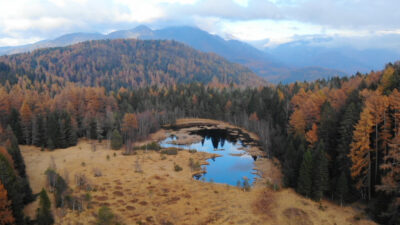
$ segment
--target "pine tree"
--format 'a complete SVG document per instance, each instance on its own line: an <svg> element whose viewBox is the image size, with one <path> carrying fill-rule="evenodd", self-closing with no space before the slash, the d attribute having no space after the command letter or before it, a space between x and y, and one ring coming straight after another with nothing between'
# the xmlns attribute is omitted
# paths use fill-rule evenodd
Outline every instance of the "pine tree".
<svg viewBox="0 0 400 225"><path fill-rule="evenodd" d="M38 147L45 146L46 142L45 135L46 137L44 126L43 116L42 115L38 115L34 118L32 128L32 144Z"/></svg>
<svg viewBox="0 0 400 225"><path fill-rule="evenodd" d="M336 159L336 163L341 171L345 171L349 169L351 164L350 160L348 156L350 149L350 145L352 141L354 126L356 125L359 118L359 113L354 103L350 103L346 108L345 112L340 123L339 131L340 137L338 141L337 150L338 154Z"/></svg>
<svg viewBox="0 0 400 225"><path fill-rule="evenodd" d="M345 197L348 193L348 184L346 172L342 171L341 175L340 175L336 185L336 193L340 200L341 207L343 204L343 202Z"/></svg>
<svg viewBox="0 0 400 225"><path fill-rule="evenodd" d="M312 191L313 197L316 201L320 201L323 196L325 191L329 190L329 178L328 161L326 157L325 148L323 141L320 141L315 152L314 157L313 175L313 179L312 184L313 182Z"/></svg>
<svg viewBox="0 0 400 225"><path fill-rule="evenodd" d="M20 178L16 176L13 169L10 165L6 158L1 154L0 155L0 181L4 186L8 193L8 198L11 202L11 207L16 224L22 224L23 222L23 213L22 211L24 207L23 201L24 197L24 194L20 184Z"/></svg>
<svg viewBox="0 0 400 225"><path fill-rule="evenodd" d="M26 173L24 160L19 147L18 142L11 129L12 128L8 128L7 131L9 138L8 145L6 146L7 148L8 153L11 155L14 162L15 169L18 171L19 176L24 177L26 177Z"/></svg>
<svg viewBox="0 0 400 225"><path fill-rule="evenodd" d="M300 167L298 182L297 187L297 192L307 197L311 197L312 185L312 170L313 168L312 155L310 150L307 150L304 154L302 163Z"/></svg>
<svg viewBox="0 0 400 225"><path fill-rule="evenodd" d="M50 199L49 198L45 190L43 188L39 195L40 197L39 207L37 210L37 223L41 225L51 225L54 223L54 219L50 209L51 205Z"/></svg>
<svg viewBox="0 0 400 225"><path fill-rule="evenodd" d="M111 148L114 150L119 150L122 146L123 142L122 137L118 131L118 130L115 129L112 134L111 141Z"/></svg>
<svg viewBox="0 0 400 225"><path fill-rule="evenodd" d="M0 225L13 224L14 224L15 220L12 214L11 207L11 201L9 201L7 195L7 191L1 182L0 183Z"/></svg>
<svg viewBox="0 0 400 225"><path fill-rule="evenodd" d="M31 140L32 124L32 112L29 105L25 102L24 102L20 110L21 118L21 122L24 140L25 140L25 144L31 144Z"/></svg>
<svg viewBox="0 0 400 225"><path fill-rule="evenodd" d="M24 144L25 141L23 137L23 134L21 126L20 115L18 111L16 109L12 108L10 117L9 121L9 125L10 125L18 141L18 143L23 144Z"/></svg>

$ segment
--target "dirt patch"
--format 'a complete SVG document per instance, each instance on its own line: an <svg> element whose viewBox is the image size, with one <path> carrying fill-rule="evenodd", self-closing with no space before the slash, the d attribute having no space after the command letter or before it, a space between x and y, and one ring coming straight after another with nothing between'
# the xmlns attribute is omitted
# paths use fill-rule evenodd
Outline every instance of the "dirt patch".
<svg viewBox="0 0 400 225"><path fill-rule="evenodd" d="M120 191L114 191L113 194L117 196L124 196L124 194Z"/></svg>
<svg viewBox="0 0 400 225"><path fill-rule="evenodd" d="M288 208L283 211L283 215L287 218L287 225L313 225L313 223L310 219L307 213L300 209L296 208Z"/></svg>
<svg viewBox="0 0 400 225"><path fill-rule="evenodd" d="M260 193L258 198L254 203L254 208L255 212L270 218L273 218L275 213L274 210L276 207L274 193L268 190L265 190Z"/></svg>
<svg viewBox="0 0 400 225"><path fill-rule="evenodd" d="M137 209L133 206L126 206L126 209L129 210L134 210Z"/></svg>
<svg viewBox="0 0 400 225"><path fill-rule="evenodd" d="M97 196L94 198L98 201L104 201L108 200L108 197L104 196Z"/></svg>

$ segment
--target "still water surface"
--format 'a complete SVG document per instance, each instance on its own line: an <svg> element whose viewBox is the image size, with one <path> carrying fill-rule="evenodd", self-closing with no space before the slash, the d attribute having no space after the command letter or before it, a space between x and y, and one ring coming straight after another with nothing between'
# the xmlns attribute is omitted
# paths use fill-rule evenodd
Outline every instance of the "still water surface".
<svg viewBox="0 0 400 225"><path fill-rule="evenodd" d="M178 145L173 143L176 138L177 137L171 136L160 142L161 147L167 148L168 147L174 147L186 149L195 149L199 151L218 154L222 156L212 159L208 159L209 165L205 165L201 166L206 170L206 173L195 177L197 179L209 182L223 183L236 186L239 181L242 185L245 177L251 185L253 183L254 179L258 175L252 174L255 172L254 167L254 158L245 151L240 149L247 147L242 144L242 142L231 137L227 139L225 135L221 135L220 132L202 132L202 136L203 140L199 142L187 145Z"/></svg>

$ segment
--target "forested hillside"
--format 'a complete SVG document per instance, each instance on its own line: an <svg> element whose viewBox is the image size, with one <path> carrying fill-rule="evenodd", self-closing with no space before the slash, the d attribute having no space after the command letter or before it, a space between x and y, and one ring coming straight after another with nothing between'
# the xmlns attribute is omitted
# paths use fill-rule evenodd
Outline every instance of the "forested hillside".
<svg viewBox="0 0 400 225"><path fill-rule="evenodd" d="M109 90L114 90L121 87L132 88L154 85L172 85L178 83L200 82L205 84L247 86L266 85L265 81L243 66L229 62L214 54L203 53L174 41L110 40L101 40L97 41L89 41L66 47L42 49L29 53L1 57L0 61L10 65L13 69L20 68L36 74L35 80L50 80L60 82L72 82L82 84L86 86L101 86Z"/></svg>
<svg viewBox="0 0 400 225"><path fill-rule="evenodd" d="M0 199L0 205L7 209L7 218L23 223L21 205L33 199L26 181L23 164L17 144L35 145L50 150L75 145L78 139L84 137L101 141L109 138L116 149L125 144L125 154L131 154L135 150L131 145L132 141L141 140L164 124L172 123L179 117L202 117L223 120L251 130L259 135L261 145L268 156L279 158L284 175L285 186L294 188L298 193L318 201L325 197L339 204L347 204L359 201L367 205L367 213L376 221L383 224L399 224L400 188L399 142L400 114L400 63L388 64L384 70L367 74L357 74L351 77L257 88L235 88L230 82L240 84L245 78L238 71L246 72L247 70L227 62L216 56L199 53L175 42L119 40L87 42L69 47L40 50L29 54L15 55L1 58L0 71L0 103L1 143L7 151L0 151L0 183L0 197L7 195L7 200ZM203 81L206 85L199 83L188 83L192 81ZM188 71L197 72L187 78ZM162 52L175 56L166 57Z"/></svg>

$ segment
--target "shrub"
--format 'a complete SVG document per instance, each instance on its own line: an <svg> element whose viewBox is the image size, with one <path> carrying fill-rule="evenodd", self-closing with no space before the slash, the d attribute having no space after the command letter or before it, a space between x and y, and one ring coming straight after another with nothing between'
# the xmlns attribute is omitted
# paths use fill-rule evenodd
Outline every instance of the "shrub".
<svg viewBox="0 0 400 225"><path fill-rule="evenodd" d="M134 147L134 150L152 150L159 151L161 149L161 145L160 147L159 143L155 142L151 142L151 143L145 145L139 146Z"/></svg>
<svg viewBox="0 0 400 225"><path fill-rule="evenodd" d="M112 212L108 207L104 206L100 208L98 212L98 217L97 224L100 225L107 225L112 224L114 218L114 214Z"/></svg>
<svg viewBox="0 0 400 225"><path fill-rule="evenodd" d="M122 137L118 131L118 130L115 129L112 134L111 141L111 148L114 150L118 150L122 147L123 143Z"/></svg>
<svg viewBox="0 0 400 225"><path fill-rule="evenodd" d="M95 177L99 177L102 176L102 173L100 169L96 168L94 170L93 168L94 175Z"/></svg>
<svg viewBox="0 0 400 225"><path fill-rule="evenodd" d="M191 158L189 158L189 167L190 167L192 171L197 171L201 169L201 165L200 165L199 161L196 161L196 162Z"/></svg>
<svg viewBox="0 0 400 225"><path fill-rule="evenodd" d="M178 164L174 164L174 170L177 172L182 171L182 166L181 168Z"/></svg>
<svg viewBox="0 0 400 225"><path fill-rule="evenodd" d="M198 151L195 149L189 149L189 151L188 149L189 153L196 153Z"/></svg>
<svg viewBox="0 0 400 225"><path fill-rule="evenodd" d="M161 150L161 154L173 155L177 155L178 153L178 149L176 148L169 148Z"/></svg>

